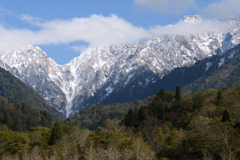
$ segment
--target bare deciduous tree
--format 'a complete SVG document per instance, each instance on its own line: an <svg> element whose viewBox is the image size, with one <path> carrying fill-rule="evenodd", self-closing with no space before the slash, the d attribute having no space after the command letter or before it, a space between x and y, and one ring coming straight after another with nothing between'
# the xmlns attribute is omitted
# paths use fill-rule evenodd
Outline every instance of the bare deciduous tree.
<svg viewBox="0 0 240 160"><path fill-rule="evenodd" d="M98 145L95 150L96 151L95 154L95 158L98 160L104 160L105 159L104 154L105 156L105 152L104 149L100 146Z"/></svg>
<svg viewBox="0 0 240 160"><path fill-rule="evenodd" d="M31 160L42 160L40 152L37 146L36 146L32 149L31 156Z"/></svg>
<svg viewBox="0 0 240 160"><path fill-rule="evenodd" d="M221 153L220 154L220 158L221 156L222 160L235 160L236 159L235 156L234 152L230 150L226 151L225 151Z"/></svg>
<svg viewBox="0 0 240 160"><path fill-rule="evenodd" d="M117 148L112 145L108 146L108 148L106 152L106 153L108 156L108 160L118 160L120 157L120 153Z"/></svg>
<svg viewBox="0 0 240 160"><path fill-rule="evenodd" d="M88 143L88 148L86 148L85 153L85 158L88 160L95 160L95 157L96 153L94 152L96 152L94 148L94 143L91 139Z"/></svg>
<svg viewBox="0 0 240 160"><path fill-rule="evenodd" d="M12 156L7 154L3 154L1 158L1 160L12 160Z"/></svg>
<svg viewBox="0 0 240 160"><path fill-rule="evenodd" d="M21 157L22 157L22 159L26 160L30 160L31 154L30 156L29 152L27 148L24 148L24 150Z"/></svg>
<svg viewBox="0 0 240 160"><path fill-rule="evenodd" d="M202 155L202 160L212 160L213 158L213 156L205 150L203 152L202 150L203 157Z"/></svg>
<svg viewBox="0 0 240 160"><path fill-rule="evenodd" d="M122 159L127 160L131 159L133 156L133 151L128 147L124 147L122 150Z"/></svg>
<svg viewBox="0 0 240 160"><path fill-rule="evenodd" d="M144 144L141 139L142 138L137 138L133 143L132 147L135 154L137 160L152 160L156 159L154 152L152 151L151 150L148 145Z"/></svg>

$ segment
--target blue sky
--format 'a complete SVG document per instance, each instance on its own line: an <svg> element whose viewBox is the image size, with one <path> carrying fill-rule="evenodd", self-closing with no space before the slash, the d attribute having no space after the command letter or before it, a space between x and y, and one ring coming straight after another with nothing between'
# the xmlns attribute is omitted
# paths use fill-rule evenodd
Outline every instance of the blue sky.
<svg viewBox="0 0 240 160"><path fill-rule="evenodd" d="M123 0L119 1L111 0L72 0L68 1L64 0L43 0L39 1L21 0L8 0L0 2L0 50L4 51L24 47L28 44L38 46L42 49L59 64L63 64L67 63L73 58L77 56L88 47L103 45L108 45L120 43L131 43L146 39L157 33L163 33L168 31L164 27L170 24L174 25L179 23L185 15L193 15L198 14L207 19L216 18L221 21L229 17L239 16L240 12L240 0L148 0Z"/></svg>

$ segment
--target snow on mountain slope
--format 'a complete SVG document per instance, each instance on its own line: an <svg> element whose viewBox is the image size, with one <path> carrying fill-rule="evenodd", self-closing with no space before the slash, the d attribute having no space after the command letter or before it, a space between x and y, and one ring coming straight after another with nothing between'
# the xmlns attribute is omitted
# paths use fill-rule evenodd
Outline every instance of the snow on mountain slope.
<svg viewBox="0 0 240 160"><path fill-rule="evenodd" d="M231 48L240 42L240 33L239 35L240 24L237 19L229 19L230 23L229 32L211 32L207 31L203 33L195 35L174 35L156 36L146 41L132 44L122 44L111 46L105 46L90 48L67 64L63 65L59 65L38 47L29 46L28 48L12 52L0 53L0 66L9 71L25 83L33 88L41 95L54 107L61 113L67 117L78 111L82 108L95 104L104 103L111 103L127 101L148 96L141 92L175 68L180 67L193 65L197 61L216 54L223 54L227 49ZM202 20L200 16L185 16L183 20L187 23L196 23ZM129 99L117 97L120 93L130 98ZM148 94L155 94L150 92Z"/></svg>

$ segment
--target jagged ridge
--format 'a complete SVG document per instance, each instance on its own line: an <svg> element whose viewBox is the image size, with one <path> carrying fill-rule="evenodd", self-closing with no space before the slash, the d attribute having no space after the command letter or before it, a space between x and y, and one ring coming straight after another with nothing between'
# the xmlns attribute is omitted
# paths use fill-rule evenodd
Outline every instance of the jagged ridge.
<svg viewBox="0 0 240 160"><path fill-rule="evenodd" d="M228 32L211 32L207 31L203 33L195 35L174 35L156 36L146 41L132 44L121 44L113 46L105 46L90 48L83 53L78 57L74 58L71 62L65 65L59 65L38 47L29 46L28 48L13 52L1 53L0 66L8 70L25 83L33 88L39 93L55 108L61 113L67 117L78 111L82 108L95 104L104 103L127 102L146 97L156 92L147 90L149 85L153 85L161 78L175 68L180 67L193 65L197 61L211 56L217 54L222 54L227 50L239 43L240 39L238 31L240 27L239 21L235 19L231 19ZM197 16L184 17L185 23L201 21L201 17Z"/></svg>

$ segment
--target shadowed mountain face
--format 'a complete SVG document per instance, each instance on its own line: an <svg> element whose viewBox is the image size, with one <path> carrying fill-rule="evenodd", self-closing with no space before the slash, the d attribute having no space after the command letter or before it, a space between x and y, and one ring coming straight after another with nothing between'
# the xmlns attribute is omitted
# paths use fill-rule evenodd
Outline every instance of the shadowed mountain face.
<svg viewBox="0 0 240 160"><path fill-rule="evenodd" d="M25 83L37 91L41 96L45 98L47 102L55 108L62 114L67 117L85 107L95 104L105 103L128 102L143 98L158 92L159 90L157 82L163 77L168 74L174 69L180 67L188 67L192 65L197 61L210 57L217 54L222 55L227 50L240 43L240 34L238 33L240 25L238 20L232 19L229 24L229 30L225 32L206 32L195 35L174 35L156 36L146 41L132 44L121 44L113 46L107 46L90 48L67 64L63 65L59 65L38 47L31 47L17 51L0 54L0 66L9 71ZM197 23L202 18L193 16L184 18L185 23Z"/></svg>
<svg viewBox="0 0 240 160"><path fill-rule="evenodd" d="M1 68L0 69L0 96L2 96L13 101L14 102L20 106L17 107L21 108L20 105L25 104L26 105L34 111L39 111L37 112L43 111L47 111L47 112L52 118L53 119L57 121L64 121L65 118L55 109L48 104L38 93L28 86L22 82L17 78L7 71ZM39 115L38 118L40 118Z"/></svg>
<svg viewBox="0 0 240 160"><path fill-rule="evenodd" d="M231 86L240 81L240 44L239 44L222 55L216 55L197 62L192 66L188 67L177 68L173 70L169 74L165 76L161 79L157 81L155 85L150 85L148 89L153 90L156 88L163 88L166 90L175 92L176 86L180 86L183 93L186 93L192 91L202 91L205 89L214 88L221 89L227 86Z"/></svg>

